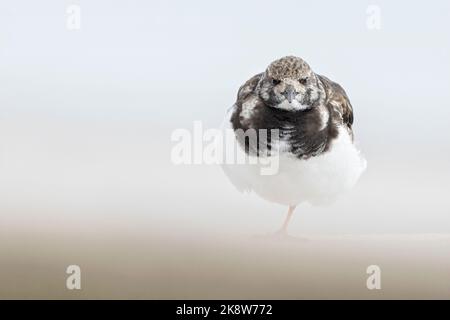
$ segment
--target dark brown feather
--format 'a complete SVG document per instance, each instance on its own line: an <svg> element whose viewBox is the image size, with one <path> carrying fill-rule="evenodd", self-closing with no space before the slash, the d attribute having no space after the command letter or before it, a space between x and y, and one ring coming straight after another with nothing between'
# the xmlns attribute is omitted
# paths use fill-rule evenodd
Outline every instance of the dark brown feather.
<svg viewBox="0 0 450 320"><path fill-rule="evenodd" d="M338 84L332 81L325 76L317 75L324 86L327 98L326 103L329 109L337 112L337 115L340 116L342 123L347 126L349 132L353 138L352 126L354 120L353 113L353 109L349 99L344 89Z"/></svg>
<svg viewBox="0 0 450 320"><path fill-rule="evenodd" d="M256 129L279 129L281 136L288 136L291 147L291 152L300 158L306 159L310 157L318 155L329 150L330 144L338 135L338 127L344 125L347 129L352 138L353 110L351 104L347 95L343 88L338 84L323 76L318 76L319 80L323 85L325 92L325 100L322 100L326 107L329 113L329 119L324 129L322 127L321 116L318 108L312 107L311 109L303 111L291 112L266 106L262 100L258 98L254 108L253 116L250 120L243 121L240 115L244 103L249 99L253 99L258 96L257 90L259 81L263 77L263 73L254 76L247 81L240 88L238 92L235 108L230 120L234 130L241 129L245 131L251 128ZM246 152L251 152L251 148L245 139L239 142L245 147ZM270 150L270 141L268 147Z"/></svg>

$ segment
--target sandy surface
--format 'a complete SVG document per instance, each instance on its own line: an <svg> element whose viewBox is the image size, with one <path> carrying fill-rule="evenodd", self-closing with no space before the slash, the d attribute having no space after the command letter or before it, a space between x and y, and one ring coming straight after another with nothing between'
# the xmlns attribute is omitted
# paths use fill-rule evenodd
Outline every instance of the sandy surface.
<svg viewBox="0 0 450 320"><path fill-rule="evenodd" d="M368 154L369 166L356 188L329 207L313 207L303 204L297 209L290 226L291 235L305 237L308 241L289 241L253 236L278 229L283 220L286 208L236 191L218 166L175 166L170 163L169 132L161 135L168 140L149 139L148 123L124 125L85 125L82 140L78 124L51 123L33 120L19 125L4 120L0 129L10 139L3 144L4 156L0 168L0 298L150 298L203 299L226 298L240 299L359 298L450 298L450 206L448 200L450 174L446 157L398 157ZM74 263L82 269L82 291L66 290L66 268ZM366 288L367 266L380 265L382 273L382 291L370 291Z"/></svg>
<svg viewBox="0 0 450 320"><path fill-rule="evenodd" d="M81 298L194 299L269 299L354 298L358 299L425 298L450 299L450 235L351 235L335 236L306 235L302 238L283 239L263 236L249 236L199 232L195 234L173 230L146 232L144 227L132 229L109 229L108 233L101 231L61 230L52 233L48 230L41 233L12 231L2 233L0 247L2 259L0 263L0 298L52 298L75 299ZM69 264L78 264L82 270L82 290L70 291L65 288L66 275L65 270ZM382 272L382 289L369 291L366 287L366 267L373 264L379 265Z"/></svg>

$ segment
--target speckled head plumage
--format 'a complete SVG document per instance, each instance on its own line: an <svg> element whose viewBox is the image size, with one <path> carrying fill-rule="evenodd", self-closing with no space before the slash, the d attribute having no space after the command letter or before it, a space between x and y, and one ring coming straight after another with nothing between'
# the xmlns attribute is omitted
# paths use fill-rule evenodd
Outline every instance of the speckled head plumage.
<svg viewBox="0 0 450 320"><path fill-rule="evenodd" d="M258 90L261 98L268 106L280 109L292 111L306 110L312 108L317 101L324 95L323 89L316 75L305 61L299 57L291 56L287 56L274 61L268 66L261 79Z"/></svg>
<svg viewBox="0 0 450 320"><path fill-rule="evenodd" d="M298 57L292 56L287 56L280 59L273 61L269 66L266 71L267 75L271 78L278 80L288 79L292 79L297 80L311 75L312 71L309 65L302 59Z"/></svg>

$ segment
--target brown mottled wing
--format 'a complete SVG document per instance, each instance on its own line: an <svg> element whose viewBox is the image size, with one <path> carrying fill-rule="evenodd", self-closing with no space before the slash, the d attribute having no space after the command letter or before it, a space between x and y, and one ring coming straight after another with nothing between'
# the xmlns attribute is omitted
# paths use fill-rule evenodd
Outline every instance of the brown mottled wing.
<svg viewBox="0 0 450 320"><path fill-rule="evenodd" d="M263 74L264 73L261 73L254 76L248 80L239 88L237 98L237 102L245 100L249 95L253 93L257 85Z"/></svg>
<svg viewBox="0 0 450 320"><path fill-rule="evenodd" d="M249 96L253 94L259 81L263 74L263 72L254 76L248 80L239 88L237 96L237 100L233 106L229 109L227 114L225 118L224 124L222 125L223 129L230 129L232 126L231 122L234 114L238 108ZM244 166L223 163L221 167L231 182L239 191L243 192L247 192L251 191L251 184L245 179L246 175L246 171Z"/></svg>
<svg viewBox="0 0 450 320"><path fill-rule="evenodd" d="M343 124L347 126L350 134L352 135L353 113L353 109L349 99L344 89L338 84L323 76L318 76L324 85L327 95L327 103L331 109L340 115L341 120Z"/></svg>

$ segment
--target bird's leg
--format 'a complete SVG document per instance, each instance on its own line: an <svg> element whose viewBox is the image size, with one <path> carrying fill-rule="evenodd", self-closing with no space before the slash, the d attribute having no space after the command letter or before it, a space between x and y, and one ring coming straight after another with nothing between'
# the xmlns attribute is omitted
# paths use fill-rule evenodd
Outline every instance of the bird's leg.
<svg viewBox="0 0 450 320"><path fill-rule="evenodd" d="M280 234L287 234L287 228L293 214L295 210L296 206L295 205L293 206L289 206L288 209L287 215L283 224L281 228L278 232Z"/></svg>

